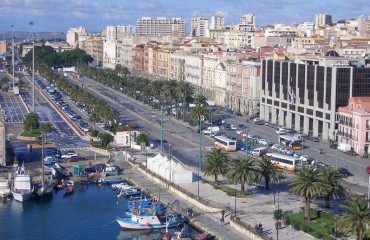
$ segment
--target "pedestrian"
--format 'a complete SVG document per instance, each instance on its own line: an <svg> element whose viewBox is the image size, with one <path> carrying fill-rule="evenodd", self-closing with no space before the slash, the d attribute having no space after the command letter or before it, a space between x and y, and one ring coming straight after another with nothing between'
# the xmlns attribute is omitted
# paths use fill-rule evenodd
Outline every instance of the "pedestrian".
<svg viewBox="0 0 370 240"><path fill-rule="evenodd" d="M223 228L224 226L224 218L222 218L224 217L220 218L220 223Z"/></svg>

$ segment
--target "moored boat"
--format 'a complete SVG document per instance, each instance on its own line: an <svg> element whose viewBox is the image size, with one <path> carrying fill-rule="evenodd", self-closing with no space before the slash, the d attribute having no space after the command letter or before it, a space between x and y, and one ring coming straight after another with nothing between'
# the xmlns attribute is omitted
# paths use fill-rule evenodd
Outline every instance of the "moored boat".
<svg viewBox="0 0 370 240"><path fill-rule="evenodd" d="M9 182L8 180L4 178L0 178L0 198L6 198L10 196L11 194L11 192Z"/></svg>
<svg viewBox="0 0 370 240"><path fill-rule="evenodd" d="M131 215L123 218L118 218L116 219L118 223L123 230L144 230L155 229L177 227L184 223L185 220L184 217L179 214L175 213L171 215L167 216L160 216L157 214L150 214L139 211Z"/></svg>
<svg viewBox="0 0 370 240"><path fill-rule="evenodd" d="M23 164L22 166L18 168L14 181L12 192L13 197L16 201L23 202L31 199L33 194L34 188L30 177L29 174L26 174L25 169Z"/></svg>
<svg viewBox="0 0 370 240"><path fill-rule="evenodd" d="M74 182L70 180L71 181L67 181L66 186L66 187L65 191L64 196L68 196L74 193Z"/></svg>
<svg viewBox="0 0 370 240"><path fill-rule="evenodd" d="M122 178L119 178L115 179L104 179L100 182L103 184L115 184L123 182L123 179Z"/></svg>

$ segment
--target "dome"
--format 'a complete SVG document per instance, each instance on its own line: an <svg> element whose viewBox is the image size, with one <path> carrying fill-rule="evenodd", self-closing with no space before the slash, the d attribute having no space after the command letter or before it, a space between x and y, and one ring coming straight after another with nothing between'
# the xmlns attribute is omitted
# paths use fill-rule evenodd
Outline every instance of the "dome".
<svg viewBox="0 0 370 240"><path fill-rule="evenodd" d="M328 51L325 55L325 56L330 57L339 57L339 55L336 51L332 50Z"/></svg>

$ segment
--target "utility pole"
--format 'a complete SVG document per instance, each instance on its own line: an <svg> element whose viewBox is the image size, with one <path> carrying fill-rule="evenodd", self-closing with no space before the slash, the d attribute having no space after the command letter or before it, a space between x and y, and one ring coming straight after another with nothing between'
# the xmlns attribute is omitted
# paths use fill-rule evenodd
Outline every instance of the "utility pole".
<svg viewBox="0 0 370 240"><path fill-rule="evenodd" d="M35 68L34 70L35 66L34 64L35 58L35 50L34 33L34 23L32 22L30 22L30 26L32 26L32 31L31 35L32 43L33 44L32 47L32 81L33 85L32 90L32 112L35 112L35 72L34 74Z"/></svg>
<svg viewBox="0 0 370 240"><path fill-rule="evenodd" d="M12 31L12 70L13 86L13 92L14 94L15 80L15 64L14 53L15 55L14 50L14 30L13 25L11 25Z"/></svg>
<svg viewBox="0 0 370 240"><path fill-rule="evenodd" d="M161 126L160 139L161 137L160 142L160 150L163 155L163 107L161 104L161 119L160 124L161 122Z"/></svg>

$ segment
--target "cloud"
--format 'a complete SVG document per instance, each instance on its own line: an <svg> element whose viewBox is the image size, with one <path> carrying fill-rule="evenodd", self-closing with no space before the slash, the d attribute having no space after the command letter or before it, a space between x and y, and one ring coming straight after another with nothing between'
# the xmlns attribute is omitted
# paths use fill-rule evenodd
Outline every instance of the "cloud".
<svg viewBox="0 0 370 240"><path fill-rule="evenodd" d="M89 14L83 12L77 11L72 11L71 13L74 17L79 18L85 18L89 17Z"/></svg>

